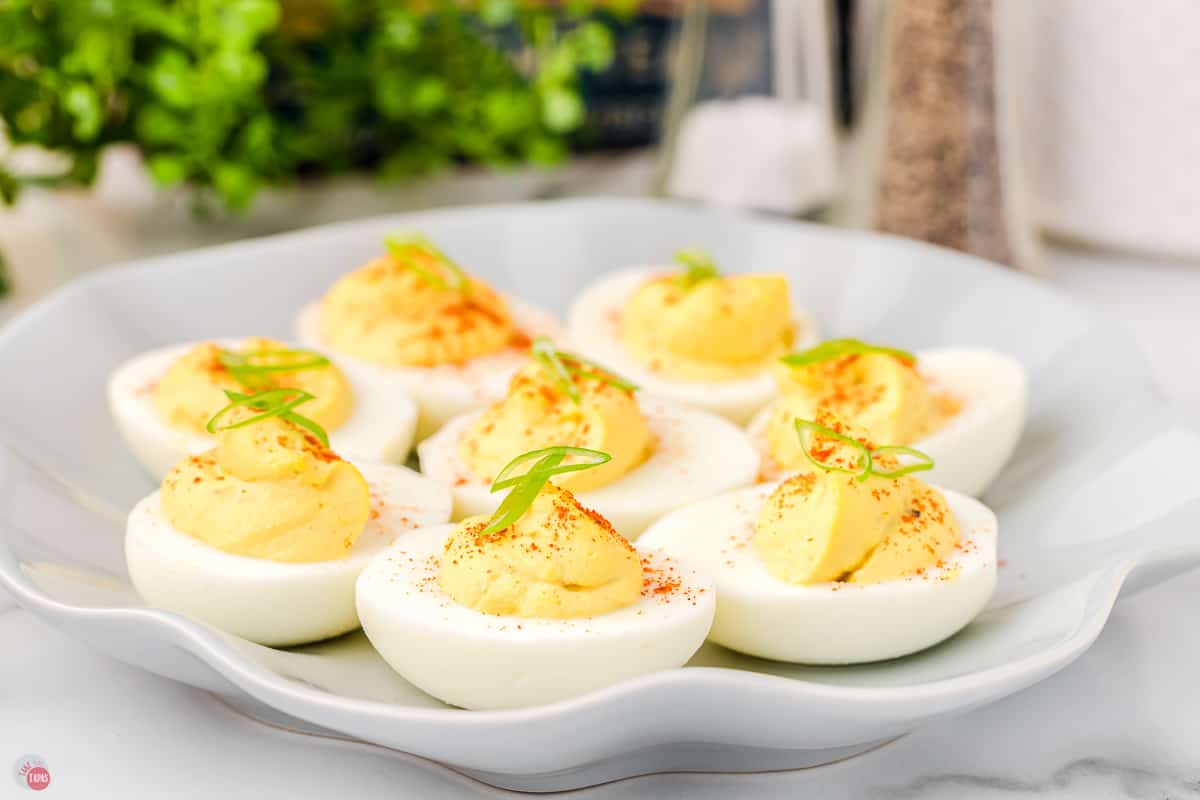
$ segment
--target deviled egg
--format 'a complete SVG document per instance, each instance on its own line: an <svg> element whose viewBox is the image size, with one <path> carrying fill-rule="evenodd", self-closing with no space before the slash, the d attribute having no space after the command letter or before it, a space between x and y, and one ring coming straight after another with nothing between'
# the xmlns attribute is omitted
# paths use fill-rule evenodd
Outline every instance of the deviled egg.
<svg viewBox="0 0 1200 800"><path fill-rule="evenodd" d="M666 512L713 494L755 482L761 460L744 432L726 419L701 411L656 401L639 401L635 386L601 366L555 348L548 340L538 339L532 349L533 357L512 379L505 397L484 410L456 417L417 447L423 473L453 488L456 518L492 513L503 497L489 491L500 470L520 453L559 443L611 453L611 461L593 469L565 473L555 478L556 484L578 494L581 501L595 508L631 539Z"/></svg>
<svg viewBox="0 0 1200 800"><path fill-rule="evenodd" d="M124 551L131 581L148 605L178 612L263 645L286 646L333 637L358 627L353 588L359 573L372 557L416 528L448 521L452 501L446 488L404 467L343 460L330 449L321 426L293 410L304 395L297 390L267 390L229 404L216 418L222 429L213 448L184 458L164 477L160 489L138 503L128 517Z"/></svg>
<svg viewBox="0 0 1200 800"><path fill-rule="evenodd" d="M639 541L640 546L687 558L715 579L718 603L710 640L732 649L763 658L807 664L849 664L900 657L938 644L968 624L984 607L995 588L997 522L991 511L973 498L927 485L911 474L929 462L902 465L899 458L914 454L910 448L877 447L824 411L817 423L802 421L801 432L814 463L781 482L732 492L674 512L655 524Z"/></svg>
<svg viewBox="0 0 1200 800"><path fill-rule="evenodd" d="M802 312L792 307L788 278L779 274L721 275L707 255L690 249L676 255L682 266L633 268L606 276L579 295L568 312L569 337L574 348L624 374L643 388L647 395L715 413L743 425L778 392L770 368L779 356L815 341L813 322Z"/></svg>
<svg viewBox="0 0 1200 800"><path fill-rule="evenodd" d="M230 340L179 345L146 352L123 363L111 376L107 387L110 412L129 446L150 473L159 479L184 457L211 449L215 437L205 429L210 418L229 402L225 391L244 393L273 388L294 388L306 391L315 398L306 406L306 414L328 431L336 450L349 456L379 462L403 461L412 446L417 420L417 408L401 381L389 375L360 373L349 376L340 366L318 352L291 348L276 340L258 337L239 341Z"/></svg>
<svg viewBox="0 0 1200 800"><path fill-rule="evenodd" d="M684 665L702 644L712 622L715 600L711 583L681 561L664 553L638 551L603 516L581 505L571 492L546 481L563 463L563 448L548 448L519 460L528 471L509 480L514 492L494 517L470 517L456 525L438 526L407 535L370 562L357 581L357 604L364 631L381 656L405 679L442 701L469 709L505 709L563 700L631 678ZM583 450L590 464L604 463L606 454Z"/></svg>
<svg viewBox="0 0 1200 800"><path fill-rule="evenodd" d="M528 343L537 335L559 336L560 328L551 315L518 299L504 296L479 279L469 275L423 236L405 235L386 239L387 253L337 280L320 301L303 309L297 321L298 338L309 346L334 353L348 375L392 379L402 384L419 405L418 440L434 432L451 417L483 406L502 396L508 380L523 362Z"/></svg>
<svg viewBox="0 0 1200 800"><path fill-rule="evenodd" d="M926 350L916 354L842 338L785 357L775 368L782 395L753 419L747 431L763 457L763 479L771 480L808 465L792 427L795 419L812 419L819 409L828 409L875 440L911 446L931 455L936 465L927 477L936 484L971 495L981 495L1011 457L1025 424L1028 384L1024 368L1009 356L983 349L945 348Z"/></svg>

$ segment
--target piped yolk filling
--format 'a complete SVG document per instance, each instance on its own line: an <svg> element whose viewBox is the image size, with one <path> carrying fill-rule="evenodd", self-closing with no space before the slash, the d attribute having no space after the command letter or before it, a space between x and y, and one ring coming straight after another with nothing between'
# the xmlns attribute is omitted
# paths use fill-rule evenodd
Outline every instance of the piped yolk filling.
<svg viewBox="0 0 1200 800"><path fill-rule="evenodd" d="M586 491L606 485L629 473L644 461L653 449L653 437L633 392L594 378L572 376L580 399L577 403L558 387L539 363L531 362L514 375L505 398L486 409L465 434L458 447L458 455L476 479L489 482L515 457L529 451L561 445L598 450L612 455L611 461L596 468L563 474L553 479L559 486L575 491Z"/></svg>
<svg viewBox="0 0 1200 800"><path fill-rule="evenodd" d="M165 424L175 429L193 433L203 433L209 419L229 402L225 390L243 393L272 388L296 388L309 392L315 398L305 406L305 414L328 431L336 430L351 416L354 404L353 393L344 375L336 365L328 364L318 368L286 372L271 372L249 387L239 382L221 360L221 347L214 343L204 343L194 347L171 363L155 385L153 399L156 411ZM288 348L284 343L268 338L250 338L233 352L262 354L261 363L271 364L271 352L283 352Z"/></svg>
<svg viewBox="0 0 1200 800"><path fill-rule="evenodd" d="M166 475L161 486L161 507L166 520L177 530L215 548L231 554L284 562L315 562L345 558L368 520L371 501L366 481L356 468L322 445L310 432L276 416L248 426L223 430L214 449L182 460ZM255 412L237 412L246 417Z"/></svg>
<svg viewBox="0 0 1200 800"><path fill-rule="evenodd" d="M808 468L782 482L766 501L758 519L753 540L754 548L771 574L788 583L806 585L840 581L869 584L911 576L939 563L957 546L960 537L957 522L941 492L909 474L893 479L872 474L863 481L850 473L819 467L808 461ZM859 452L841 443L827 440L814 442L814 454L824 463L856 471ZM847 432L849 428L825 412L817 421L872 448L867 438ZM882 469L896 469L896 460L881 456L878 460Z"/></svg>
<svg viewBox="0 0 1200 800"><path fill-rule="evenodd" d="M489 522L486 516L471 517L460 522L446 541L439 565L439 586L455 602L485 614L531 618L564 619L597 616L627 607L639 601L643 585L643 569L637 551L601 516L579 504L571 492L547 483L525 514L506 529L486 535L479 535Z"/></svg>
<svg viewBox="0 0 1200 800"><path fill-rule="evenodd" d="M506 302L494 289L476 278L467 277L463 288L431 282L422 275L435 274L444 268L433 259L416 252L411 258L422 261L422 272L410 268L389 253L338 280L324 296L319 314L322 339L334 350L383 365L431 367L448 364L459 364L521 344L521 334L516 329Z"/></svg>
<svg viewBox="0 0 1200 800"><path fill-rule="evenodd" d="M801 367L777 366L777 375L783 395L777 402L769 419L766 434L768 451L774 461L784 469L800 469L808 462L799 446L793 424L794 419L813 419L822 411L830 411L877 441L908 445L935 432L959 411L960 403L950 395L933 389L912 363L891 355L871 353L846 355L828 361Z"/></svg>
<svg viewBox="0 0 1200 800"><path fill-rule="evenodd" d="M639 287L629 299L621 315L620 336L628 350L651 369L669 378L687 381L728 381L763 371L774 359L790 350L795 337L788 283L781 275L740 275L708 279L689 287L681 286L671 275L651 280Z"/></svg>

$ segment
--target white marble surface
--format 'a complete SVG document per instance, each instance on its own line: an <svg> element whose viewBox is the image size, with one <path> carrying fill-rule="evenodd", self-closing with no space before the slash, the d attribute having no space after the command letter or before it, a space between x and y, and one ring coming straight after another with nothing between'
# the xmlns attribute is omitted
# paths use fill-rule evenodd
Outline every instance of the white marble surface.
<svg viewBox="0 0 1200 800"><path fill-rule="evenodd" d="M1195 678L1200 655L1200 632L1194 622L1200 604L1200 571L1120 602L1097 644L1074 664L1042 684L999 703L924 728L873 753L815 770L743 776L669 775L636 779L569 795L588 798L652 797L980 798L1200 798L1200 741L1194 715L1200 707L1200 683ZM245 719L209 696L98 656L0 600L0 797L29 797L8 776L10 765L23 754L44 758L53 778L46 797L332 797L353 792L357 798L509 797L436 766L374 747L282 731ZM1056 252L1053 257L1058 282L1073 294L1100 304L1117 323L1133 328L1167 395L1187 417L1200 426L1200 371L1193 351L1200 331L1200 266L1147 265L1118 257Z"/></svg>

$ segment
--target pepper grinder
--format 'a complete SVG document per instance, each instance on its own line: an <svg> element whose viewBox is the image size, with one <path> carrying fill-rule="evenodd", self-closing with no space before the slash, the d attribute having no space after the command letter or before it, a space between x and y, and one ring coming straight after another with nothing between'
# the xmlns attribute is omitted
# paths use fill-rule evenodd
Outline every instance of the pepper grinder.
<svg viewBox="0 0 1200 800"><path fill-rule="evenodd" d="M878 230L945 246L1031 272L1041 272L1043 263L1033 224L1026 211L1014 114L1003 62L1007 49L999 46L1005 23L998 10L1007 3L990 0L895 0L887 5L890 16L883 80L882 142L876 177L872 226Z"/></svg>

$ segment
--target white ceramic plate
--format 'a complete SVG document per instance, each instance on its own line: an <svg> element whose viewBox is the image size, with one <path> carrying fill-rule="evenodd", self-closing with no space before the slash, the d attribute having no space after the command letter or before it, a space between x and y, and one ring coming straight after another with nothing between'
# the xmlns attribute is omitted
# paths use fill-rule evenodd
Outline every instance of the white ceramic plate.
<svg viewBox="0 0 1200 800"><path fill-rule="evenodd" d="M1049 287L956 253L899 240L643 201L589 200L434 212L353 223L148 261L74 282L0 331L0 442L0 584L33 613L116 658L230 697L242 705L432 758L493 783L548 791L652 771L776 769L821 763L853 754L930 720L1000 698L1048 676L1082 653L1099 633L1122 586L1155 583L1200 561L1200 481L1194 468L1200 437L1177 422L1152 387L1137 350L1112 324ZM255 333L288 338L296 311L336 277L378 253L380 237L394 229L422 229L458 259L501 287L560 312L584 284L609 269L666 257L681 245L704 246L732 270L779 269L791 275L797 304L810 309L829 336L855 335L912 349L949 344L994 348L1014 355L1030 370L1031 404L1028 428L1011 464L984 498L1000 517L1000 584L990 608L960 635L915 657L856 667L803 667L749 659L709 645L684 669L654 674L555 705L505 712L471 712L447 708L392 674L359 634L288 651L260 647L170 613L144 608L128 584L121 552L124 514L152 486L108 419L103 392L109 370L134 353L173 342Z"/></svg>

